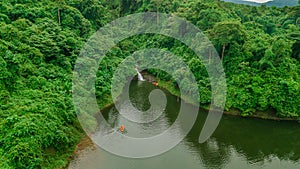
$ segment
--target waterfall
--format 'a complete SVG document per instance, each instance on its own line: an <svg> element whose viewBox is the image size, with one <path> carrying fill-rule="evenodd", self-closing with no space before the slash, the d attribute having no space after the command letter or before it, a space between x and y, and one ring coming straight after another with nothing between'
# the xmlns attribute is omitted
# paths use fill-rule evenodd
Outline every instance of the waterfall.
<svg viewBox="0 0 300 169"><path fill-rule="evenodd" d="M138 80L141 81L145 81L142 75L138 70L136 67L135 69L137 72L138 76Z"/></svg>

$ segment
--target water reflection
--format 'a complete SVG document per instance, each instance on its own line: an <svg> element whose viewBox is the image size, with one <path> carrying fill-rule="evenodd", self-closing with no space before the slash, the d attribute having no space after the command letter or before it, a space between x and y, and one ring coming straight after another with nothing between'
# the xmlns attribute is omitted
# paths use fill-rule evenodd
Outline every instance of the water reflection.
<svg viewBox="0 0 300 169"><path fill-rule="evenodd" d="M168 168L177 169L234 169L247 168L251 169L262 168L264 169L283 168L295 169L300 167L300 127L298 123L288 122L267 121L256 119L250 119L228 116L224 116L219 126L211 138L206 142L202 144L198 144L198 138L207 115L207 111L201 110L198 115L196 123L186 138L177 146L168 152L156 157L143 159L131 159L119 157L111 154L98 148L94 149L88 148L80 153L79 157L74 159L71 163L70 168L88 168L111 169L138 169L142 168L151 169L164 169ZM135 124L125 119L118 113L114 107L107 108L103 113L109 124L114 128L118 127L121 123L126 125L128 131L128 135L135 137L148 137L160 133L169 127L176 119L180 105L180 100L170 94L166 93L168 104L165 112L156 120L148 124ZM134 83L131 85L130 96L134 104L142 110L148 107L149 100L139 98L148 98L146 94L156 87L141 84L139 85ZM177 125L178 131L180 132L180 125Z"/></svg>

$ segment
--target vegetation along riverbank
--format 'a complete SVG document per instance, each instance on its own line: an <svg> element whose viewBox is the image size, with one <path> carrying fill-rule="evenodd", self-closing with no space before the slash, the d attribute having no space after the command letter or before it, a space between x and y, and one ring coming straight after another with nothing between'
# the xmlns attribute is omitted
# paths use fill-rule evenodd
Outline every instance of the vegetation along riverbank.
<svg viewBox="0 0 300 169"><path fill-rule="evenodd" d="M89 0L58 0L54 1L46 0L37 1L29 0L2 0L0 4L0 131L0 168L61 168L66 166L75 149L76 145L84 135L75 112L72 99L72 78L75 62L81 50L88 38L102 26L120 17L135 13L148 11L168 13L184 18L198 27L211 40L220 56L225 71L228 90L225 111L238 110L236 114L243 116L256 116L267 117L271 109L275 118L290 119L299 119L300 113L300 6L278 8L262 6L248 6L229 3L218 0L191 0L183 1L175 0L163 1L159 0L129 1ZM106 56L99 65L96 83L96 93L100 108L112 102L110 95L113 73L121 62L135 51L148 48L157 48L169 51L181 58L189 67L193 73L198 84L201 105L208 105L211 99L210 82L204 66L192 50L176 39L155 34L142 34L125 39L116 45ZM162 71L153 69L147 71L160 80L160 85L166 88L172 93L176 94L174 78ZM185 70L178 70L178 75L185 75ZM178 80L184 80L184 76L177 76ZM187 85L183 90L190 90Z"/></svg>

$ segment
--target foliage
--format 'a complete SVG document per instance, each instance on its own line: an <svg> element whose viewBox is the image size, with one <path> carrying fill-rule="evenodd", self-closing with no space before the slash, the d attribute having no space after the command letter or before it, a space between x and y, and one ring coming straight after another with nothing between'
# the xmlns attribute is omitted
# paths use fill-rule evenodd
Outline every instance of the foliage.
<svg viewBox="0 0 300 169"><path fill-rule="evenodd" d="M63 3L63 1L56 1L54 2L46 0L41 1L17 0L5 0L0 2L0 7L1 11L0 18L0 103L0 155L1 157L0 168L57 168L66 166L68 157L74 150L74 146L78 141L82 134L73 107L71 96L71 87L72 70L77 57L85 39L95 30L92 27L100 26L107 21L89 21L81 12L79 7L82 2ZM60 8L61 24L57 19L57 5L54 3L61 3ZM109 17L106 13L102 13L102 15ZM99 10L94 12L100 15Z"/></svg>
<svg viewBox="0 0 300 169"><path fill-rule="evenodd" d="M179 3L174 12L168 4L161 10L161 3L155 2L154 4L147 1L143 2L138 11L157 11L155 10L173 12L179 16L184 17L203 30L206 35L210 38L218 51L226 72L228 90L228 94L226 106L227 111L233 108L239 109L244 116L251 115L257 111L274 110L279 117L299 117L299 75L299 25L297 21L299 17L299 7L287 7L281 8L261 6L262 7L255 7L240 5L218 1L200 0L196 0ZM145 48L158 48L165 49L172 52L183 59L188 65L196 77L200 91L200 102L203 104L210 104L210 84L204 66L186 46L177 40L159 35L141 35L129 38L120 43L108 56L114 58L114 57L125 58L133 52ZM150 69L149 72L162 80L175 82L165 72ZM110 83L108 78L99 78L103 81L98 83L102 88ZM101 68L102 76L107 76L107 73L114 70L113 67L105 71ZM109 59L109 63L105 65L115 65L114 61ZM131 11L127 11L124 15L132 13ZM156 8L152 5L160 5Z"/></svg>
<svg viewBox="0 0 300 169"><path fill-rule="evenodd" d="M227 111L233 108L240 110L242 115L247 116L259 111L274 110L279 117L289 117L296 118L300 116L300 19L299 6L279 8L262 6L258 7L245 6L214 0L161 1L139 0L134 1L122 0L115 1L101 0L59 0L55 1L45 0L2 0L0 4L0 129L0 168L57 168L66 166L68 157L72 152L81 134L77 119L72 105L71 92L72 70L77 57L86 39L99 28L116 18L137 12L150 11L171 13L185 18L201 29L212 41L220 55L225 69L228 89L226 107ZM134 36L122 41L109 52L99 65L96 83L96 94L98 98L99 105L103 106L111 102L110 93L111 79L119 63L135 51L147 48L160 48L171 52L185 61L193 73L198 83L201 104L210 104L211 97L210 82L205 67L195 54L180 41L160 35L147 34ZM149 69L148 71L159 79L171 82L166 84L173 84L172 90L177 87L175 80L164 71ZM178 79L185 70L177 70ZM189 91L189 86L185 86L185 90Z"/></svg>

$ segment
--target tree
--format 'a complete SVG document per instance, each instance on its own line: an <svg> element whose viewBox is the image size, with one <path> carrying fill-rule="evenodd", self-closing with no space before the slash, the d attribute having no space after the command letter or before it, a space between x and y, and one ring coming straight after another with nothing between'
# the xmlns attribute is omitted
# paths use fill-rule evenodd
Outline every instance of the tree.
<svg viewBox="0 0 300 169"><path fill-rule="evenodd" d="M154 0L154 1L156 5L157 21L158 24L159 20L158 13L161 9L160 9L164 1L162 0Z"/></svg>
<svg viewBox="0 0 300 169"><path fill-rule="evenodd" d="M59 26L61 23L61 9L66 5L65 0L56 0L57 10L57 15Z"/></svg>
<svg viewBox="0 0 300 169"><path fill-rule="evenodd" d="M215 24L214 27L210 30L208 30L210 38L211 38L218 48L221 54L221 60L223 61L225 54L225 50L228 45L235 43L243 43L246 39L246 32L244 29L243 25L238 21L225 21Z"/></svg>

